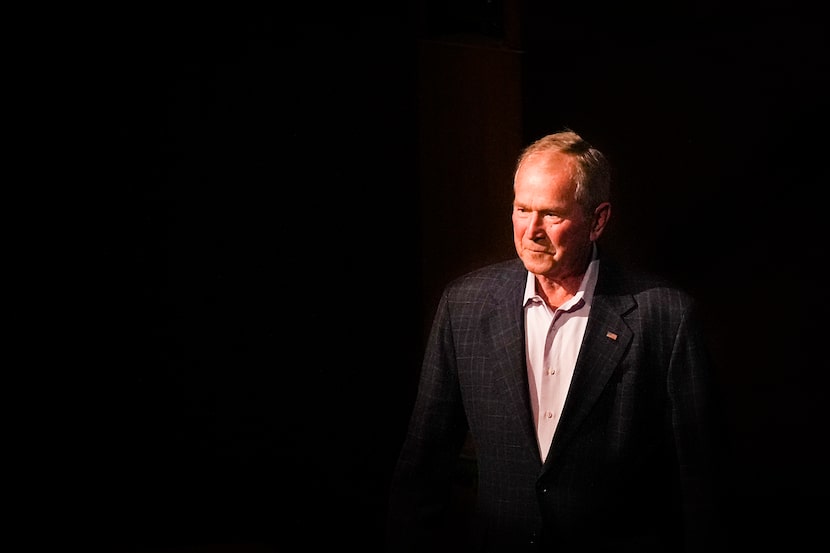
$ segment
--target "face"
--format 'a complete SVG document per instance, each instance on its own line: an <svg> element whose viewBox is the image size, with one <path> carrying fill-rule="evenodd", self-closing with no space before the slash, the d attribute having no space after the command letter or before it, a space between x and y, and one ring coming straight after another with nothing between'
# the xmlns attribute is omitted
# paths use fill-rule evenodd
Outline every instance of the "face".
<svg viewBox="0 0 830 553"><path fill-rule="evenodd" d="M557 280L580 277L586 269L592 252L592 244L600 236L610 213L610 204L604 203L593 213L586 213L574 200L575 187L570 178L571 158L562 154L556 154L552 157L537 155L526 160L518 169L514 178L514 199L512 217L515 247L525 266L530 272Z"/></svg>

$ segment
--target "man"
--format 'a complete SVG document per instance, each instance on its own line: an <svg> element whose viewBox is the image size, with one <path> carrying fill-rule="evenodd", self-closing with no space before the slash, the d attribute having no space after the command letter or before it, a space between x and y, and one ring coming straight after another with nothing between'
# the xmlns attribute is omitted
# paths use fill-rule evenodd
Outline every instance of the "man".
<svg viewBox="0 0 830 553"><path fill-rule="evenodd" d="M722 547L714 530L716 490L713 468L716 461L714 376L692 296L664 281L632 272L604 256L597 244L611 217L609 165L604 155L570 130L543 137L521 153L514 176L513 231L518 258L484 267L450 283L441 297L425 352L417 397L391 486L388 541L389 551L458 551L442 525L448 512L453 470L468 435L475 450L478 478L471 527L464 532L467 551L615 551L711 551Z"/></svg>

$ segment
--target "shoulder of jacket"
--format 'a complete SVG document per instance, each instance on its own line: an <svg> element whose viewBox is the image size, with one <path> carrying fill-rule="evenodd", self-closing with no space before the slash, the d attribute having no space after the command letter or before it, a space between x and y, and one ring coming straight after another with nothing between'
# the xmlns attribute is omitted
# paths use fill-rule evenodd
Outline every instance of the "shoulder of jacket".
<svg viewBox="0 0 830 553"><path fill-rule="evenodd" d="M480 285L484 282L491 282L494 284L514 281L518 279L523 281L526 277L527 271L520 259L515 258L486 265L461 275L457 277L450 282L450 287L463 287L469 285Z"/></svg>

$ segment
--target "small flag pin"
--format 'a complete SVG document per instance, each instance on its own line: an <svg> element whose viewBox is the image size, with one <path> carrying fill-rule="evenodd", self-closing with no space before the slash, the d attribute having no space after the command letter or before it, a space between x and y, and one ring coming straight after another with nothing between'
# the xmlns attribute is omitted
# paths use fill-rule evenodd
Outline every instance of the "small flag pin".
<svg viewBox="0 0 830 553"><path fill-rule="evenodd" d="M619 336L615 333L609 331L606 335L607 337L613 340L616 340L618 337Z"/></svg>

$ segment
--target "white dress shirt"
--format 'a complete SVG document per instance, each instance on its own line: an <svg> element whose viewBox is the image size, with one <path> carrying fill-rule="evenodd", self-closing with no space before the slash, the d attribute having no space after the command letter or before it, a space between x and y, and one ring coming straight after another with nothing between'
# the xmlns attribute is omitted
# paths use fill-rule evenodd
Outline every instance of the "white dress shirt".
<svg viewBox="0 0 830 553"><path fill-rule="evenodd" d="M555 310L551 309L536 292L534 274L528 272L524 303L527 366L531 401L541 459L545 460L551 445L562 411L569 388L587 323L599 267L595 246L593 258L575 295Z"/></svg>

